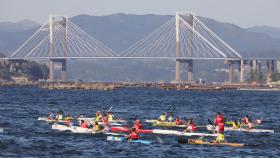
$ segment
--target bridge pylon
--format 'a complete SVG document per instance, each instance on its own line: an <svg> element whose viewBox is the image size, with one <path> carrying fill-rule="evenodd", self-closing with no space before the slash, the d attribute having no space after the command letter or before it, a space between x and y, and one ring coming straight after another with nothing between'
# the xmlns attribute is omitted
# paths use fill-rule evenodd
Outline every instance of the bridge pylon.
<svg viewBox="0 0 280 158"><path fill-rule="evenodd" d="M187 80L190 84L193 80L193 59L176 59L176 65L175 78L175 82L178 83L182 81L181 78L181 65L182 63L186 63L188 64L187 75ZM194 15L192 14L191 13L186 21L190 25L191 29L187 32L189 40L187 42L187 53L190 58L193 57L193 48L194 30ZM180 32L180 27L181 23L180 14L179 12L176 12L176 18L175 16L176 22L175 20L176 26L176 57L180 58L181 54L180 53L181 48L179 47L181 46L180 43L181 43L180 38L181 37Z"/></svg>
<svg viewBox="0 0 280 158"><path fill-rule="evenodd" d="M60 62L61 64L61 80L65 82L67 79L66 67L67 41L67 31L68 17L63 16L58 18L52 15L50 15L49 18L49 41L50 39L49 46L49 53L50 57L49 70L50 70L49 75L49 81L53 82L55 79L55 64L56 62ZM55 32L56 26L54 22L56 20L62 27L63 28L61 32L62 32L62 50L60 50L62 55L65 59L55 60L55 53L56 44L54 38L55 40Z"/></svg>

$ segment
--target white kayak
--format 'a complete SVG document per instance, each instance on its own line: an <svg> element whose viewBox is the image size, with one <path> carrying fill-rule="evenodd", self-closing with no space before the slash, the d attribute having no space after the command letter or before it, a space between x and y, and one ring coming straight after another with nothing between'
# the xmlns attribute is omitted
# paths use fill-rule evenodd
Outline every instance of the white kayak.
<svg viewBox="0 0 280 158"><path fill-rule="evenodd" d="M255 128L251 129L241 128L235 129L232 127L225 127L224 130L227 131L240 131L245 132L260 133L274 133L274 130L260 129L253 129ZM207 130L212 131L214 130L212 129L214 129L212 125L207 125Z"/></svg>
<svg viewBox="0 0 280 158"><path fill-rule="evenodd" d="M218 134L201 133L193 132L183 132L172 130L168 130L154 129L153 132L155 134L159 134L170 135L185 136L202 136L217 137Z"/></svg>
<svg viewBox="0 0 280 158"><path fill-rule="evenodd" d="M65 125L55 124L53 124L52 127L53 130L66 131L71 131L73 133L82 133L87 134L85 133L91 134L95 134L102 133L108 135L122 135L124 134L114 133L107 132L103 130L99 131L94 131L93 129L78 127L80 126L71 126L69 127Z"/></svg>
<svg viewBox="0 0 280 158"><path fill-rule="evenodd" d="M67 120L62 120L50 119L47 117L38 117L39 122L40 121L43 121L57 123L65 123L66 121ZM78 121L82 120L86 120L84 121L89 124L93 124L94 122L93 120L85 118L77 118ZM109 122L109 124L115 126L119 126L123 124L117 123L117 121L115 122ZM105 123L101 122L98 122L98 124L102 125Z"/></svg>

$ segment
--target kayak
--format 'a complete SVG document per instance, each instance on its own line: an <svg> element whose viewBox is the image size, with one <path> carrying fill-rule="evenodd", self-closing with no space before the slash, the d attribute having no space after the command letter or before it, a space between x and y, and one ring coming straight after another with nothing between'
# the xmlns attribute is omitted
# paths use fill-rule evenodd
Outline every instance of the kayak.
<svg viewBox="0 0 280 158"><path fill-rule="evenodd" d="M152 126L156 126L167 127L172 127L185 128L188 126L183 124L181 125L177 125L176 122L169 122L165 121L161 122L163 121L153 120L145 120L145 122L150 123L152 123Z"/></svg>
<svg viewBox="0 0 280 158"><path fill-rule="evenodd" d="M107 140L110 141L116 141L125 142L126 141L130 143L138 143L147 144L151 144L152 142L151 141L143 140L128 140L124 137L109 136L107 136Z"/></svg>
<svg viewBox="0 0 280 158"><path fill-rule="evenodd" d="M169 130L153 129L138 129L138 132L142 134L158 134L169 135L186 136L209 136L216 137L218 134L199 133L191 132L184 132L184 133L179 131L173 130ZM114 132L123 132L127 133L131 132L131 129L127 127L119 127L113 126L112 128L111 126L111 131Z"/></svg>
<svg viewBox="0 0 280 158"><path fill-rule="evenodd" d="M44 121L52 123L65 123L66 121L67 120L62 120L50 119L47 117L38 117L39 122L40 121ZM77 118L76 120L85 120L85 122L89 124L93 124L94 121L91 120L86 118ZM122 125L123 124L117 123L117 119L116 121L112 120L114 121L108 123L111 125L118 126ZM98 122L98 124L102 125L105 124L101 121L102 122ZM72 119L74 120L76 119Z"/></svg>
<svg viewBox="0 0 280 158"><path fill-rule="evenodd" d="M197 139L188 139L188 143L191 144L206 145L211 145L220 146L224 146L239 147L243 147L244 145L245 144L237 143L230 143L226 142L222 143L210 142Z"/></svg>
<svg viewBox="0 0 280 158"><path fill-rule="evenodd" d="M52 127L53 130L66 131L70 131L74 133L82 133L97 134L102 133L108 135L122 135L124 134L115 133L107 132L103 130L99 131L94 131L93 129L78 127L80 126L71 126L69 127L65 125L53 124Z"/></svg>
<svg viewBox="0 0 280 158"><path fill-rule="evenodd" d="M245 132L260 133L274 133L274 130L260 129L251 129L241 128L235 129L232 127L225 127L224 130L227 131L240 131ZM207 130L212 131L214 130L212 129L214 129L212 125L207 125Z"/></svg>
<svg viewBox="0 0 280 158"><path fill-rule="evenodd" d="M59 123L67 122L64 120L50 119L47 117L38 117L38 120L40 121L53 122L51 123L57 122L61 122Z"/></svg>
<svg viewBox="0 0 280 158"><path fill-rule="evenodd" d="M74 133L101 133L104 131L100 131L96 132L92 129L79 127L80 126L69 126L69 127L65 125L55 124L53 124L52 127L53 130L66 131L70 131Z"/></svg>
<svg viewBox="0 0 280 158"><path fill-rule="evenodd" d="M94 116L93 118L82 117L78 117L78 120L84 120L90 122L94 122L95 120ZM122 119L115 119L108 122L112 123L127 123L127 121Z"/></svg>

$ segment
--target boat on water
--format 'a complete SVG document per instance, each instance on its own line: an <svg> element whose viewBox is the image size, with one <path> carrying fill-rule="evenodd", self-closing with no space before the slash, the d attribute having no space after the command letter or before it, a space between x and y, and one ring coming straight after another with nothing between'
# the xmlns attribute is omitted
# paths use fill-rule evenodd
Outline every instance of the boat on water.
<svg viewBox="0 0 280 158"><path fill-rule="evenodd" d="M78 133L82 134L80 133L89 134L99 134L114 135L124 135L122 134L117 133L113 133L103 130L99 131L95 131L91 128L84 128L77 126L69 126L57 124L53 124L52 127L53 130L66 131L71 131L73 133Z"/></svg>
<svg viewBox="0 0 280 158"><path fill-rule="evenodd" d="M203 133L187 132L182 132L174 130L169 130L153 129L138 129L138 132L144 134L156 134L169 135L186 136L208 136L215 137L218 135L216 134ZM127 133L131 132L131 129L127 127L119 127L113 126L112 128L111 126L111 131L114 132L122 132Z"/></svg>
<svg viewBox="0 0 280 158"><path fill-rule="evenodd" d="M241 147L245 146L245 144L239 143L234 143L224 142L222 143L212 142L196 139L188 139L188 144L192 144L203 145L207 145L222 146L226 146L237 147Z"/></svg>
<svg viewBox="0 0 280 158"><path fill-rule="evenodd" d="M65 120L50 119L47 117L38 117L39 122L40 121L43 121L53 123L64 123L67 121ZM94 123L94 119L88 118L90 119L86 118L79 118L75 119L72 120L80 121L83 120L87 123L92 124ZM112 120L114 121L109 121L110 126L111 125L118 126L123 125L119 122L118 124L118 121L121 121L119 120ZM97 122L101 125L103 125L103 122Z"/></svg>
<svg viewBox="0 0 280 158"><path fill-rule="evenodd" d="M153 143L151 141L143 140L128 140L124 137L109 136L107 136L107 140L110 141L116 141L123 142L136 143L149 144Z"/></svg>
<svg viewBox="0 0 280 158"><path fill-rule="evenodd" d="M256 128L251 129L241 128L235 129L232 127L226 127L225 126L224 131L240 131L245 132L260 133L274 133L274 130L262 129L254 129ZM214 130L214 127L211 125L207 125L206 128L207 126L207 130L212 131Z"/></svg>
<svg viewBox="0 0 280 158"><path fill-rule="evenodd" d="M153 125L151 126L166 127L174 127L181 128L185 128L188 126L183 124L181 125L177 125L176 122L161 121L155 120L145 120L145 122L150 123Z"/></svg>

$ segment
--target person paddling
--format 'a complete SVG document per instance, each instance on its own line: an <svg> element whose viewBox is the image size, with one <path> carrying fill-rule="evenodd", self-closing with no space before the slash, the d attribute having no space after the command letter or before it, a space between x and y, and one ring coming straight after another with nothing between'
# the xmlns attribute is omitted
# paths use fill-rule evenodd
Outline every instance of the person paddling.
<svg viewBox="0 0 280 158"><path fill-rule="evenodd" d="M65 123L69 128L71 125L72 116L71 118L70 115L71 114L67 114L65 120L66 122Z"/></svg>
<svg viewBox="0 0 280 158"><path fill-rule="evenodd" d="M166 113L167 112L163 112L161 116L159 117L158 121L162 122L166 121L166 116L167 118Z"/></svg>
<svg viewBox="0 0 280 158"><path fill-rule="evenodd" d="M88 128L88 124L83 120L81 120L80 126L83 128Z"/></svg>
<svg viewBox="0 0 280 158"><path fill-rule="evenodd" d="M48 119L52 120L56 119L56 114L51 112L48 112Z"/></svg>
<svg viewBox="0 0 280 158"><path fill-rule="evenodd" d="M251 123L251 120L247 114L242 120L242 123L247 125L247 124Z"/></svg>
<svg viewBox="0 0 280 158"><path fill-rule="evenodd" d="M109 130L109 123L108 118L106 114L104 114L103 118L102 118L105 130Z"/></svg>
<svg viewBox="0 0 280 158"><path fill-rule="evenodd" d="M224 125L225 127L224 120L224 116L219 112L218 111L214 121L214 124L217 125L218 129L216 129L218 133L223 133L224 131Z"/></svg>
<svg viewBox="0 0 280 158"><path fill-rule="evenodd" d="M224 133L219 133L218 136L217 136L215 141L212 142L216 143L223 143L227 141L225 141L225 137Z"/></svg>
<svg viewBox="0 0 280 158"><path fill-rule="evenodd" d="M177 116L175 120L176 125L182 125L183 123L183 121Z"/></svg>
<svg viewBox="0 0 280 158"><path fill-rule="evenodd" d="M135 130L141 129L142 128L142 124L140 120L141 119L136 119L135 123L134 121L134 126L133 127L137 129Z"/></svg>
<svg viewBox="0 0 280 158"><path fill-rule="evenodd" d="M96 112L95 121L99 122L102 121L102 117L103 117L100 111L98 111Z"/></svg>
<svg viewBox="0 0 280 158"><path fill-rule="evenodd" d="M112 122L114 118L112 117L114 117L112 113L113 112L109 112L108 117L108 121L111 122Z"/></svg>
<svg viewBox="0 0 280 158"><path fill-rule="evenodd" d="M101 126L97 123L99 122L95 122L93 127L93 131L97 132L102 130Z"/></svg>
<svg viewBox="0 0 280 158"><path fill-rule="evenodd" d="M172 112L169 113L168 122L173 122L174 120L174 113Z"/></svg>
<svg viewBox="0 0 280 158"><path fill-rule="evenodd" d="M232 128L235 129L239 129L240 127L240 125L237 120L236 120L232 122Z"/></svg>
<svg viewBox="0 0 280 158"><path fill-rule="evenodd" d="M190 118L188 122L187 123L187 128L182 132L192 132L197 131L197 129L196 125L193 120L193 118Z"/></svg>
<svg viewBox="0 0 280 158"><path fill-rule="evenodd" d="M126 137L127 140L135 140L139 139L139 135L136 128L133 127L131 130L131 133L127 136Z"/></svg>
<svg viewBox="0 0 280 158"><path fill-rule="evenodd" d="M63 114L60 112L58 112L56 116L56 120L63 120Z"/></svg>

